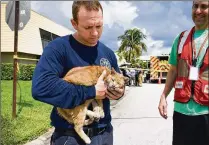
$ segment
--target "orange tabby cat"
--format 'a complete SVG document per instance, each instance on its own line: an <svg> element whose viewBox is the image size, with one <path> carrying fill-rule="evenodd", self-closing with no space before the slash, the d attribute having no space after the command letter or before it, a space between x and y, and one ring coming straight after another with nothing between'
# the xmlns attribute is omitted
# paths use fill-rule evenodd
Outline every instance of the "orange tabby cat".
<svg viewBox="0 0 209 145"><path fill-rule="evenodd" d="M74 124L74 128L77 133L85 142L85 143L90 144L91 140L90 139L85 133L83 130L83 126L91 124L96 118L97 122L100 118L104 118L103 102L99 99L90 99L85 101L85 103L75 107L75 108L71 109L67 109L59 108L58 106L57 110L60 116L61 116L70 123ZM106 75L104 79L104 81L107 85L108 88L112 89L125 86L125 82L128 78L123 76L122 74L117 73L114 69L110 70L106 67L100 66L87 66L85 67L77 67L72 69L67 73L63 79L64 80L71 83L78 85L91 86L96 85L98 79L104 70L106 70ZM92 103L93 109L93 111L87 109L91 102ZM90 118L87 120L85 120L87 115Z"/></svg>

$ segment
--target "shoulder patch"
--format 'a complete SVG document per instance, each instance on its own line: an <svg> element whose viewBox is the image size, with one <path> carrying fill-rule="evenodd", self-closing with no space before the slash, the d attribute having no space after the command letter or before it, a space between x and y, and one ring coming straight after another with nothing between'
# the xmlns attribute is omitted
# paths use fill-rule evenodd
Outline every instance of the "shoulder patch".
<svg viewBox="0 0 209 145"><path fill-rule="evenodd" d="M111 65L108 59L104 58L101 58L100 61L100 65L103 66L108 67L111 71Z"/></svg>

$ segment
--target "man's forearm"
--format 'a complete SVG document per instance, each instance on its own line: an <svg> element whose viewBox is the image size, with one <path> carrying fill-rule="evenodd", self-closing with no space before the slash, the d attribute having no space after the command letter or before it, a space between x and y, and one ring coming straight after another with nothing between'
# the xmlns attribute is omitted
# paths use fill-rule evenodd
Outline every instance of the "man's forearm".
<svg viewBox="0 0 209 145"><path fill-rule="evenodd" d="M171 67L168 73L166 80L166 84L162 95L165 95L163 96L167 97L172 89L176 78L176 73L177 75L176 71L176 67Z"/></svg>

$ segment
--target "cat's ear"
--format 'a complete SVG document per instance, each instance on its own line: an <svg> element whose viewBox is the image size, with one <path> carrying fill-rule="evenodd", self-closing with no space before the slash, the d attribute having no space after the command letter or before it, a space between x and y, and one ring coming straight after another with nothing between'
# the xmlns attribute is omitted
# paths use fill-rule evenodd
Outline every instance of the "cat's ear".
<svg viewBox="0 0 209 145"><path fill-rule="evenodd" d="M130 84L129 83L129 78L124 76L124 80L126 85Z"/></svg>
<svg viewBox="0 0 209 145"><path fill-rule="evenodd" d="M116 74L117 73L113 67L112 66L111 74Z"/></svg>

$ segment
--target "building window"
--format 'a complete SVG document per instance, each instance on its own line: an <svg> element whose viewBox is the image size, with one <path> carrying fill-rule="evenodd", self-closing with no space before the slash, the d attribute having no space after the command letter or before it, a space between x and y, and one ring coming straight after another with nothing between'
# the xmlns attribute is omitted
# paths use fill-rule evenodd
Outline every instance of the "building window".
<svg viewBox="0 0 209 145"><path fill-rule="evenodd" d="M40 34L43 48L45 48L47 46L49 42L59 37L61 37L57 35L47 31L40 28Z"/></svg>

